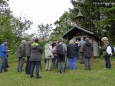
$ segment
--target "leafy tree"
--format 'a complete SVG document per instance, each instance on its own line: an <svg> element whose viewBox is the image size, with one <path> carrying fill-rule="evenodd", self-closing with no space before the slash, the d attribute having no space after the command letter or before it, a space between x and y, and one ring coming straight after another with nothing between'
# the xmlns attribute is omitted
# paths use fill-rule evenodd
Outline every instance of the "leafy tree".
<svg viewBox="0 0 115 86"><path fill-rule="evenodd" d="M82 25L83 28L93 32L99 36L101 37L103 36L107 36L114 45L115 43L114 44L115 36L114 34L115 30L114 28L115 24L115 14L114 16L115 10L115 5L112 5L112 2L114 2L114 0L105 0L107 1L103 0L71 0L72 6L73 4L73 9L70 9L69 12L65 12L60 18L59 20L55 22L56 27L52 33L53 36L52 37L56 36L61 37L64 33L68 31L68 28L72 28L71 27L78 24L76 17L79 11L79 9L80 9L82 13L85 17L84 21ZM70 23L71 21L71 25L69 25L67 21L68 21L68 18ZM108 4L109 2L109 6Z"/></svg>
<svg viewBox="0 0 115 86"><path fill-rule="evenodd" d="M3 41L8 40L9 42L9 47L11 50L12 48L14 52L17 46L17 43L21 41L20 40L24 38L24 33L28 28L29 30L29 28L32 23L33 22L29 22L31 21L24 19L23 22L21 18L17 18L12 15L12 12L11 12L9 7L6 1L2 0L0 3L0 11L1 9L0 14L0 39L3 39Z"/></svg>
<svg viewBox="0 0 115 86"><path fill-rule="evenodd" d="M71 17L69 16L72 16L71 13L65 12L64 13L59 19L60 20L58 20L54 23L56 27L56 28L53 29L53 32L52 32L50 37L52 37L50 38L55 40L61 38L61 36L65 33L72 27L73 23L71 21Z"/></svg>
<svg viewBox="0 0 115 86"><path fill-rule="evenodd" d="M39 24L38 27L39 38L43 41L48 40L51 32L52 30L52 24L48 24L44 25L45 24Z"/></svg>

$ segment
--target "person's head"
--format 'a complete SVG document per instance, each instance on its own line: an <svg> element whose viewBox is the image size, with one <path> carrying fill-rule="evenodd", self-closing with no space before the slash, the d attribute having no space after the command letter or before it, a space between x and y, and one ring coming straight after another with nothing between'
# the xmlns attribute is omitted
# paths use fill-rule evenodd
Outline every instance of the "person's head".
<svg viewBox="0 0 115 86"><path fill-rule="evenodd" d="M75 44L74 40L71 39L69 42L69 44Z"/></svg>
<svg viewBox="0 0 115 86"><path fill-rule="evenodd" d="M58 42L63 42L65 40L62 38L60 38Z"/></svg>
<svg viewBox="0 0 115 86"><path fill-rule="evenodd" d="M7 39L4 41L5 45L8 45L8 40Z"/></svg>
<svg viewBox="0 0 115 86"><path fill-rule="evenodd" d="M48 43L51 44L52 44L52 41L49 40Z"/></svg>
<svg viewBox="0 0 115 86"><path fill-rule="evenodd" d="M21 44L26 44L26 42L27 41L23 40L22 39Z"/></svg>
<svg viewBox="0 0 115 86"><path fill-rule="evenodd" d="M100 40L103 41L108 41L108 38L106 37L104 37Z"/></svg>
<svg viewBox="0 0 115 86"><path fill-rule="evenodd" d="M4 43L6 46L7 48L8 46L8 41L5 41Z"/></svg>
<svg viewBox="0 0 115 86"><path fill-rule="evenodd" d="M76 40L75 43L78 44L79 42L79 40Z"/></svg>
<svg viewBox="0 0 115 86"><path fill-rule="evenodd" d="M57 40L54 40L53 43L57 43Z"/></svg>
<svg viewBox="0 0 115 86"><path fill-rule="evenodd" d="M81 36L81 40L85 40L82 38Z"/></svg>
<svg viewBox="0 0 115 86"><path fill-rule="evenodd" d="M104 43L108 43L108 38L106 37L104 37L100 40Z"/></svg>
<svg viewBox="0 0 115 86"><path fill-rule="evenodd" d="M33 42L34 40L35 42L35 37L33 37L29 40Z"/></svg>
<svg viewBox="0 0 115 86"><path fill-rule="evenodd" d="M85 40L86 43L90 43L90 39L87 37Z"/></svg>
<svg viewBox="0 0 115 86"><path fill-rule="evenodd" d="M40 39L36 38L33 40L37 43L40 41L38 40Z"/></svg>

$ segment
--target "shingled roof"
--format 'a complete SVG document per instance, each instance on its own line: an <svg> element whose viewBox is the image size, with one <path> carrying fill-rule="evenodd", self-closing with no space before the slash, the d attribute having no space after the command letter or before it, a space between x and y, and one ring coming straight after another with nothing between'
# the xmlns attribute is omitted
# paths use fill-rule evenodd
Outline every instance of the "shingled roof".
<svg viewBox="0 0 115 86"><path fill-rule="evenodd" d="M77 35L79 32L82 32L86 34L87 35L92 36L98 39L99 41L100 39L99 35L98 35L95 33L87 30L79 27L77 26L72 28L61 37L65 39L70 39Z"/></svg>

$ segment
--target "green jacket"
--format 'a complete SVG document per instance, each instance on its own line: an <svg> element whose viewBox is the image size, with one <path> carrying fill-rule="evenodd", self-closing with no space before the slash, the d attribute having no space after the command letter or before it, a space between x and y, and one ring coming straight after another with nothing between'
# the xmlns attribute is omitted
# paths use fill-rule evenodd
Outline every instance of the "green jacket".
<svg viewBox="0 0 115 86"><path fill-rule="evenodd" d="M40 61L42 57L43 48L37 43L35 42L34 41L31 45L31 52L30 61Z"/></svg>

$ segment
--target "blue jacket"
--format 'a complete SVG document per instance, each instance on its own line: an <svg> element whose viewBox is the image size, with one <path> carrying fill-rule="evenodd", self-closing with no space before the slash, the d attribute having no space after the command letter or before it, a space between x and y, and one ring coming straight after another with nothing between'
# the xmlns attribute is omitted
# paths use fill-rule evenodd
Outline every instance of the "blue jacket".
<svg viewBox="0 0 115 86"><path fill-rule="evenodd" d="M0 57L6 57L7 56L6 47L6 46L3 42L0 46Z"/></svg>

